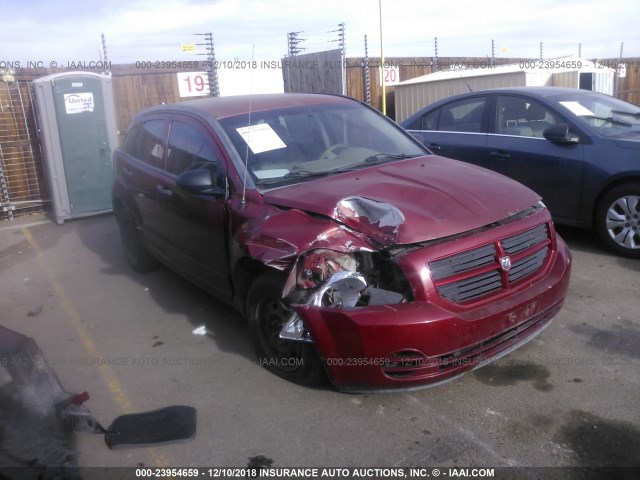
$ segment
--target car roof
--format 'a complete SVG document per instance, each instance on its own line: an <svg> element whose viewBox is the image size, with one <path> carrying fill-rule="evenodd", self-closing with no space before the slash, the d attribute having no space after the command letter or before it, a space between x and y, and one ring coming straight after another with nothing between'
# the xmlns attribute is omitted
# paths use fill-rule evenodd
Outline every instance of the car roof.
<svg viewBox="0 0 640 480"><path fill-rule="evenodd" d="M566 94L577 94L575 93L591 94L598 93L586 90L571 88L548 86L531 86L527 87L508 87L485 89L472 92L468 92L459 96L470 95L476 93L514 93L525 94L534 97L542 98Z"/></svg>
<svg viewBox="0 0 640 480"><path fill-rule="evenodd" d="M604 95L600 93L586 90L571 88L548 86L535 86L521 87L503 87L478 90L454 95L438 100L427 106L429 107L446 103L452 100L476 95L497 94L523 94L535 98L543 99L560 95L573 95L577 94L594 95Z"/></svg>
<svg viewBox="0 0 640 480"><path fill-rule="evenodd" d="M600 93L586 90L570 88L549 86L521 86L519 87L506 87L485 89L468 92L450 96L436 101L419 109L401 122L399 123L405 127L413 122L416 118L449 102L478 95L497 94L523 94L533 98L544 99L560 95L573 95L577 94L594 95L604 95Z"/></svg>
<svg viewBox="0 0 640 480"><path fill-rule="evenodd" d="M164 112L184 112L202 114L216 119L220 119L237 115L277 108L286 108L309 105L353 103L353 99L337 95L321 94L288 93L284 94L263 94L220 97L210 97L153 107L142 112L142 114Z"/></svg>

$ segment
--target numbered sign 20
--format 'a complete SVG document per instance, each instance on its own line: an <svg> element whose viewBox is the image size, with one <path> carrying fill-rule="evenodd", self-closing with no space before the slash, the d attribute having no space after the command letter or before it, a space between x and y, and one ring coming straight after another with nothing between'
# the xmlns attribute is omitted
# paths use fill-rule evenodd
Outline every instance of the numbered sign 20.
<svg viewBox="0 0 640 480"><path fill-rule="evenodd" d="M209 91L208 78L206 72L179 72L177 75L180 97L209 96Z"/></svg>
<svg viewBox="0 0 640 480"><path fill-rule="evenodd" d="M400 82L399 67L395 66L385 66L383 70L379 68L380 78L380 86L382 86L382 81L384 77L384 85L396 85Z"/></svg>

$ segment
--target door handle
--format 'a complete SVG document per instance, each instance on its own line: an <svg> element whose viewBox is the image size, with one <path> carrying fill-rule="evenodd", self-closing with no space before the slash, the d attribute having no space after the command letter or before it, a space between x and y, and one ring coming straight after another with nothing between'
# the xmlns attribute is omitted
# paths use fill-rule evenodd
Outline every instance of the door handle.
<svg viewBox="0 0 640 480"><path fill-rule="evenodd" d="M439 145L432 143L427 147L431 150L438 151L442 148Z"/></svg>
<svg viewBox="0 0 640 480"><path fill-rule="evenodd" d="M494 151L489 154L493 157L501 159L508 159L510 158L510 154L504 152L500 152Z"/></svg>
<svg viewBox="0 0 640 480"><path fill-rule="evenodd" d="M173 194L172 190L163 185L158 184L157 186L156 184L156 193L157 193L162 196L167 197L171 197Z"/></svg>
<svg viewBox="0 0 640 480"><path fill-rule="evenodd" d="M133 174L133 171L130 169L126 167L124 167L122 171L125 175L130 176L134 175Z"/></svg>

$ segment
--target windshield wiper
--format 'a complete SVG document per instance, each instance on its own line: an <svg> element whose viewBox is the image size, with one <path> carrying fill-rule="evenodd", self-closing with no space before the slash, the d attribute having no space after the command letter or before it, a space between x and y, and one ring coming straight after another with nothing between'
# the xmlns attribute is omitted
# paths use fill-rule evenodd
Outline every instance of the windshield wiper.
<svg viewBox="0 0 640 480"><path fill-rule="evenodd" d="M621 115L626 115L631 116L636 118L640 118L640 112L634 112L622 111L612 110L612 114L613 113Z"/></svg>
<svg viewBox="0 0 640 480"><path fill-rule="evenodd" d="M365 158L364 162L369 163L373 163L381 161L410 158L416 157L418 155L404 154L377 153L379 154L372 155L366 158Z"/></svg>
<svg viewBox="0 0 640 480"><path fill-rule="evenodd" d="M283 176L270 179L259 180L255 182L257 186L258 185L268 185L277 183L291 179L300 178L304 178L320 176L325 176L332 172L328 171L314 171L304 170L300 169L291 171Z"/></svg>
<svg viewBox="0 0 640 480"><path fill-rule="evenodd" d="M604 121L615 125L624 126L630 127L633 126L632 124L612 117L603 117L592 115L586 115L580 117L588 119L594 119Z"/></svg>
<svg viewBox="0 0 640 480"><path fill-rule="evenodd" d="M379 153L365 158L363 161L336 168L330 171L333 173L341 173L356 170L364 166L368 166L377 163L381 163L385 161L393 160L398 159L413 158L419 155L403 154L395 154Z"/></svg>

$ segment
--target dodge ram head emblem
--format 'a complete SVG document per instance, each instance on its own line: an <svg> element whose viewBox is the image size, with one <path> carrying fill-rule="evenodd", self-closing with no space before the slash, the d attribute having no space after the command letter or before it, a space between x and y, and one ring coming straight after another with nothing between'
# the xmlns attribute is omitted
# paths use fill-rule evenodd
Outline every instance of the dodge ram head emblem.
<svg viewBox="0 0 640 480"><path fill-rule="evenodd" d="M511 259L509 256L504 256L499 259L499 261L501 268L504 272L508 272L512 266Z"/></svg>

